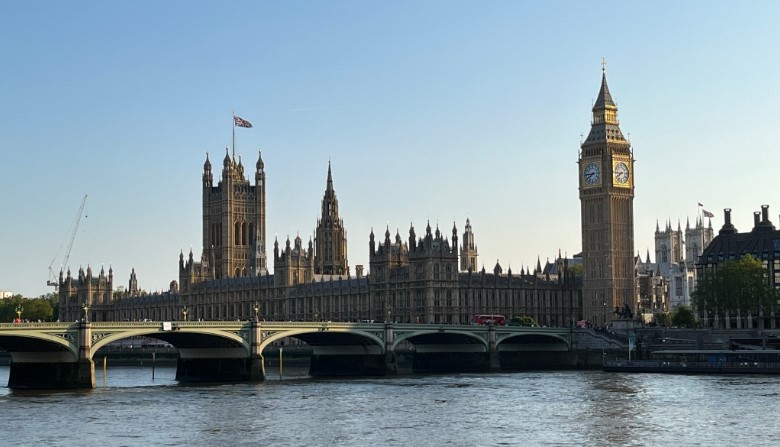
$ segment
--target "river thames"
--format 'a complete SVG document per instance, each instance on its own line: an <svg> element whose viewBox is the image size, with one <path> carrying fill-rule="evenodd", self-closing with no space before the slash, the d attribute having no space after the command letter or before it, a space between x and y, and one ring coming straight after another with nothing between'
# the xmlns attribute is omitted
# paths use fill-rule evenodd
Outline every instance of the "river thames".
<svg viewBox="0 0 780 447"><path fill-rule="evenodd" d="M774 410L780 396L780 376L696 376L606 373L598 371L529 372L485 374L418 375L381 378L311 379L299 372L279 380L272 370L266 383L201 386L180 386L174 381L175 367L156 367L153 381L151 367L109 367L104 389L102 371L96 368L98 389L87 391L39 392L0 389L2 445L88 446L93 445L127 446L176 445L203 446L596 446L644 446L777 445L780 429ZM9 366L0 366L0 383L7 384Z"/></svg>

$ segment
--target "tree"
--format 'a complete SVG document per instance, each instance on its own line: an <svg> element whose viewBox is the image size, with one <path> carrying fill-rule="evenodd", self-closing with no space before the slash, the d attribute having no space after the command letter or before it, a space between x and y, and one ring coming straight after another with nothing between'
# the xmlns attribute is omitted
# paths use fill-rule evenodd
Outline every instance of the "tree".
<svg viewBox="0 0 780 447"><path fill-rule="evenodd" d="M22 310L21 317L23 320L36 321L56 321L55 309L57 306L58 299L56 294L51 294L32 299L26 298L19 294L0 300L0 322L12 322L17 316L17 308Z"/></svg>
<svg viewBox="0 0 780 447"><path fill-rule="evenodd" d="M527 315L521 316L513 316L509 321L514 325L533 327L539 326L536 320L532 317Z"/></svg>
<svg viewBox="0 0 780 447"><path fill-rule="evenodd" d="M51 321L59 321L59 296L57 292L53 292L45 295L41 297L47 300L53 311L53 313L51 317Z"/></svg>
<svg viewBox="0 0 780 447"><path fill-rule="evenodd" d="M572 265L568 267L568 274L571 276L578 277L582 277L583 275L584 269L582 264L575 264L577 265Z"/></svg>
<svg viewBox="0 0 780 447"><path fill-rule="evenodd" d="M689 328L695 327L696 323L695 315L693 310L690 306L682 305L678 305L672 310L671 315L671 322L673 326Z"/></svg>
<svg viewBox="0 0 780 447"><path fill-rule="evenodd" d="M778 296L777 290L772 287L769 282L767 269L763 265L762 261L748 254L737 260L727 260L719 264L714 268L706 268L697 284L697 289L693 295L694 304L698 312L702 313L706 310L708 314L723 316L727 313L744 316L749 313L755 316L774 309Z"/></svg>
<svg viewBox="0 0 780 447"><path fill-rule="evenodd" d="M671 323L671 317L669 312L666 312L662 313L654 314L654 321L656 325L663 326L669 326Z"/></svg>

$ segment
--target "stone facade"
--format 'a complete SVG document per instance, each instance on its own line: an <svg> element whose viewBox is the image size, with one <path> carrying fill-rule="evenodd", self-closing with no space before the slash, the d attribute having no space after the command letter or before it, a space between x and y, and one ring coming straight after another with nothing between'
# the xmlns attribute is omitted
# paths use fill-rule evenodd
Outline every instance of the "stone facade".
<svg viewBox="0 0 780 447"><path fill-rule="evenodd" d="M583 267L583 306L584 318L596 324L607 324L612 316L606 311L627 305L632 309L636 309L636 299L633 236L634 161L630 143L624 137L620 129L617 114L618 110L608 89L605 72L603 72L601 87L592 111L592 125L589 135L582 144L579 156L579 193L581 204L582 251Z"/></svg>
<svg viewBox="0 0 780 447"><path fill-rule="evenodd" d="M657 321L659 316L664 314L670 309L669 300L669 285L665 277L659 274L658 266L650 261L650 255L648 250L645 261L642 261L641 257L637 256L636 261L638 304L638 317L645 323Z"/></svg>
<svg viewBox="0 0 780 447"><path fill-rule="evenodd" d="M107 321L114 319L115 309L113 295L113 271L110 267L107 276L103 268L96 277L89 266L85 270L80 267L77 278L73 278L69 269L65 275L61 270L59 277L59 311L60 321L79 321L85 316L84 303L88 304L88 311L90 320ZM136 277L133 271L132 278Z"/></svg>
<svg viewBox="0 0 780 447"><path fill-rule="evenodd" d="M467 217L460 256L460 267L461 271L473 272L477 270L478 253L471 224L469 219Z"/></svg>
<svg viewBox="0 0 780 447"><path fill-rule="evenodd" d="M713 228L710 220L709 225L705 226L702 218L697 217L695 226L691 227L687 220L684 234L679 221L676 230L672 228L671 222L667 222L663 232L657 222L655 234L656 275L664 278L668 284L669 302L670 308L680 305L691 305L691 298L696 285L695 263L705 248L713 240Z"/></svg>
<svg viewBox="0 0 780 447"><path fill-rule="evenodd" d="M251 185L244 175L244 167L239 156L238 162L227 154L224 159L221 179L215 187L208 154L204 164L203 181L203 259L210 266L208 275L216 279L230 277L250 276L264 273L267 269L265 253L266 230L265 205L265 181L264 164L260 154L256 163L255 184Z"/></svg>
<svg viewBox="0 0 780 447"><path fill-rule="evenodd" d="M349 269L347 257L347 239L343 221L339 216L338 202L333 185L331 167L329 161L326 188L321 207L321 217L318 221L315 233L315 246L314 269L316 274L327 274L345 276L349 276Z"/></svg>
<svg viewBox="0 0 780 447"><path fill-rule="evenodd" d="M84 279L60 278L62 313L64 319L79 319L83 313L81 307L85 301L91 306L91 319L95 321L152 320L229 320L254 318L257 305L259 318L268 320L335 321L394 321L408 323L468 323L472 314L502 314L507 317L529 315L545 326L565 326L582 318L581 278L568 273L567 262L560 261L560 271L552 276L541 271L513 274L510 268L505 274L498 262L492 273L475 271L476 247L470 221L466 223L465 252L473 265L459 273L459 250L457 230L454 224L449 240L438 228L434 231L427 225L424 234L418 238L412 225L407 242L397 233L392 240L388 227L381 242L376 241L373 230L369 235L370 275L364 276L362 266L356 266L356 275L350 276L346 253L347 240L334 189L330 163L321 216L317 221L316 239L305 244L299 236L280 247L279 240L274 242L272 275L265 265L265 174L262 159L258 159L254 186L244 179L242 162L226 156L223 165L222 181L215 188L208 157L204 166L204 250L198 260L192 252L179 254L179 280L171 282L170 289L164 293L147 294L140 290L133 270L127 291L111 294L112 271L106 279L91 279L91 270L82 275Z"/></svg>

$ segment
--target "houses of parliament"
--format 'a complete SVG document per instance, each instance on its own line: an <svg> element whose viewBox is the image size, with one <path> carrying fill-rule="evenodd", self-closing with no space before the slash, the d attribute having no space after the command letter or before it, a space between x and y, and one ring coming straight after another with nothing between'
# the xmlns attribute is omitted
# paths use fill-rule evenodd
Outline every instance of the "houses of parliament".
<svg viewBox="0 0 780 447"><path fill-rule="evenodd" d="M258 317L265 320L336 321L390 321L407 323L464 324L475 314L500 314L510 317L529 316L544 326L567 326L584 319L600 325L612 318L612 309L627 304L632 308L637 304L633 236L634 161L630 145L619 129L616 110L603 73L601 87L593 107L590 133L580 148L578 160L579 192L581 207L582 255L567 259L558 255L554 261L515 273L497 263L490 272L479 268L475 233L468 218L461 234L454 223L451 230L410 225L407 235L369 232L369 270L357 264L352 271L347 258L347 233L342 220L330 163L313 239L274 240L272 253L267 251L265 164L260 153L250 175L240 159L225 153L219 178L207 154L202 173L202 250L199 257L192 252L179 254L179 277L166 292L149 294L139 289L135 271L131 272L126 291L114 292L114 270L79 269L77 276L61 271L59 277L60 318L65 322L81 318L86 303L91 321L154 320L232 320ZM273 256L273 270L268 269L268 256Z"/></svg>

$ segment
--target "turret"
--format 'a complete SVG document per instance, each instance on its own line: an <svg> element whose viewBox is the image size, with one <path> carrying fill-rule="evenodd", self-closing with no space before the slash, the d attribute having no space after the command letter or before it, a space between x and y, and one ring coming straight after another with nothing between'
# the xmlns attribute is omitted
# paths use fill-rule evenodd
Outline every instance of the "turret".
<svg viewBox="0 0 780 447"><path fill-rule="evenodd" d="M451 240L452 244L452 247L453 251L457 252L458 242L456 223L453 220L452 236Z"/></svg>
<svg viewBox="0 0 780 447"><path fill-rule="evenodd" d="M209 188L213 186L213 182L212 167L208 155L207 151L206 158L204 165L203 180L204 188Z"/></svg>
<svg viewBox="0 0 780 447"><path fill-rule="evenodd" d="M262 150L258 149L258 159L256 163L256 172L261 174L264 170L264 163L262 159Z"/></svg>

